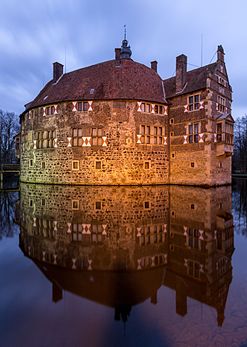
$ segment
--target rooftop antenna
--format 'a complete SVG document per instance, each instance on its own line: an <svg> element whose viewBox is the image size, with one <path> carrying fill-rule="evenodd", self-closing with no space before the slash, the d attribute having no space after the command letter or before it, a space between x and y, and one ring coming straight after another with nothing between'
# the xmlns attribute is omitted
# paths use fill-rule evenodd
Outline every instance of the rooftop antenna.
<svg viewBox="0 0 247 347"><path fill-rule="evenodd" d="M203 65L203 34L201 34L201 68Z"/></svg>
<svg viewBox="0 0 247 347"><path fill-rule="evenodd" d="M66 72L66 67L67 57L66 50L67 52L66 47L66 45L65 48L65 74Z"/></svg>

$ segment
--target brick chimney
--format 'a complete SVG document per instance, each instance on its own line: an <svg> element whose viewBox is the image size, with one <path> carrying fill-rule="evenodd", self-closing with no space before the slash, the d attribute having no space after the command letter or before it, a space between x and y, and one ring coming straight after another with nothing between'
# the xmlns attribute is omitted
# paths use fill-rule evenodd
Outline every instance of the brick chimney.
<svg viewBox="0 0 247 347"><path fill-rule="evenodd" d="M225 56L224 50L222 46L223 45L219 45L217 51L217 61L220 62L224 62L224 54Z"/></svg>
<svg viewBox="0 0 247 347"><path fill-rule="evenodd" d="M56 82L63 74L63 65L57 62L54 62L53 65L53 81Z"/></svg>
<svg viewBox="0 0 247 347"><path fill-rule="evenodd" d="M176 92L178 92L182 90L186 82L187 64L187 56L183 54L181 55L176 57Z"/></svg>
<svg viewBox="0 0 247 347"><path fill-rule="evenodd" d="M152 61L151 64L151 69L153 69L157 74L157 63L158 65L157 61Z"/></svg>
<svg viewBox="0 0 247 347"><path fill-rule="evenodd" d="M120 60L121 48L115 48L115 60Z"/></svg>

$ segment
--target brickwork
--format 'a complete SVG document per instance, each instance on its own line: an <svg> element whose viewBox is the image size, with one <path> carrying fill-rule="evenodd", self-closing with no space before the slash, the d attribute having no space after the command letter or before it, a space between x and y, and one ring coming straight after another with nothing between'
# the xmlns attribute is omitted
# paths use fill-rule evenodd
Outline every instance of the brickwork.
<svg viewBox="0 0 247 347"><path fill-rule="evenodd" d="M223 48L218 46L218 62L187 72L187 57L183 55L177 57L176 76L163 81L157 73L157 62L152 62L152 69L130 60L131 51L127 51L128 59L117 56L115 60L99 64L63 75L62 64L54 63L54 77L28 106L26 110L21 116L20 158L21 166L21 181L36 183L94 185L131 185L176 184L212 186L231 184L231 158L233 151L233 119L231 115L232 92L225 65Z"/></svg>
<svg viewBox="0 0 247 347"><path fill-rule="evenodd" d="M121 184L168 184L168 147L164 145L167 128L167 115L145 114L137 111L137 102L93 102L92 111L83 112L73 112L71 103L65 103L61 104L57 115L43 116L41 108L30 112L31 119L24 120L29 117L28 113L23 119L22 135L26 140L23 144L21 155L21 180L26 182L47 183L82 184L98 184L102 185ZM35 135L39 130L46 131L56 130L56 148L45 148L39 149L35 148ZM81 128L83 135L90 139L86 146L72 147L73 128ZM151 144L146 144L137 143L141 125L150 126ZM102 135L105 139L104 145L93 145L92 140L92 128L102 129ZM152 144L153 131L154 127L163 127L162 144ZM79 161L78 170L72 170L72 161ZM100 162L101 169L96 168L96 162Z"/></svg>

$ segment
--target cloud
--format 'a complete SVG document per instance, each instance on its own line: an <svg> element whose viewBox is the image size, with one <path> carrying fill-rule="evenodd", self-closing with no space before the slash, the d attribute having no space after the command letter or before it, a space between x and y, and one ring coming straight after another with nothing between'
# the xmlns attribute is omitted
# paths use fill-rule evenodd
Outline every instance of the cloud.
<svg viewBox="0 0 247 347"><path fill-rule="evenodd" d="M174 74L175 68L175 57L182 53L188 55L188 63L195 65L201 65L201 39L203 34L203 63L208 65L216 50L218 44L222 44L226 52L226 60L230 78L233 87L235 103L247 108L247 104L242 80L246 80L245 58L247 51L244 26L247 3L243 0L239 1L238 6L230 0L208 1L203 5L194 0L158 1L144 0L128 0L124 1L100 0L46 0L40 1L26 0L24 5L17 0L1 1L0 23L0 108L6 109L11 107L10 111L21 112L29 96L32 100L42 87L52 77L52 63L57 60L64 64L66 59L66 67L67 71L114 58L114 48L120 46L123 34L123 25L127 24L128 37L133 53L132 58L149 66L151 60L158 59L158 70L161 76L165 78Z"/></svg>

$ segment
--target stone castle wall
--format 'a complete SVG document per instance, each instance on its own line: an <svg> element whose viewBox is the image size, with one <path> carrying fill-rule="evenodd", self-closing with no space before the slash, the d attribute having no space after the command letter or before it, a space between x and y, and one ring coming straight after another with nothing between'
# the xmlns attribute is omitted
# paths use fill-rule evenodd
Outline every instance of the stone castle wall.
<svg viewBox="0 0 247 347"><path fill-rule="evenodd" d="M167 116L163 115L142 113L137 111L138 107L136 102L96 102L92 103L92 111L77 112L72 110L72 103L63 103L59 105L58 114L47 116L43 114L43 107L26 114L22 122L21 181L41 183L86 184L106 185L117 184L168 184L168 151L165 142L167 127ZM54 142L56 148L48 148L38 149L36 135L37 131L52 131L56 132ZM73 147L73 128L82 128L83 145ZM140 144L141 126L150 126L150 144ZM154 144L154 127L162 128L162 144ZM100 144L92 144L92 129L100 129ZM73 161L78 161L78 169L72 170ZM97 141L97 135L94 140Z"/></svg>

